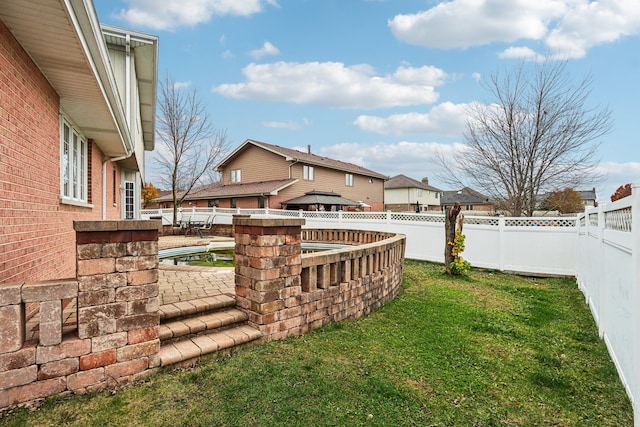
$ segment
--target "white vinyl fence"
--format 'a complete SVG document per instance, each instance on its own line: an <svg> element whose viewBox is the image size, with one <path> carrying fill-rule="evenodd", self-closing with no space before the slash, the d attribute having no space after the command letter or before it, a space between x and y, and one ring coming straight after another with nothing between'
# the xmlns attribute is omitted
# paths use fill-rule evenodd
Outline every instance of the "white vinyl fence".
<svg viewBox="0 0 640 427"><path fill-rule="evenodd" d="M577 282L585 296L598 326L599 332L606 345L634 407L634 426L640 426L640 410L638 402L640 395L640 286L639 268L640 258L640 211L640 186L633 186L632 196L588 210L578 217L578 265Z"/></svg>
<svg viewBox="0 0 640 427"><path fill-rule="evenodd" d="M477 216L466 215L464 222L464 229L466 248L462 256L474 266L533 275L559 275L576 276L577 248L576 217L566 217L513 218ZM407 236L406 258L444 263L444 214L376 212L329 212L264 209L227 209L213 208L192 208L181 210L178 214L178 219L187 218L203 221L213 214L215 224L231 224L233 215L238 214L273 217L298 217L306 219L306 228L343 228L401 233ZM148 209L142 211L142 219L161 217L165 225L172 224L172 209Z"/></svg>

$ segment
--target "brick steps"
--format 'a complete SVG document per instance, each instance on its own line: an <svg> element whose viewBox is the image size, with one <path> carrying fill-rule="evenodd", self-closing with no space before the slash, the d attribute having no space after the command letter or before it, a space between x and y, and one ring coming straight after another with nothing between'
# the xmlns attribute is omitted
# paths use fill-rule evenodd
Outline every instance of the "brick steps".
<svg viewBox="0 0 640 427"><path fill-rule="evenodd" d="M213 297L209 297L164 305L160 307L161 324L158 331L161 342L161 346L159 354L160 366L166 366L176 364L184 365L196 362L203 356L249 343L262 337L261 331L247 324L248 316L245 312L236 308L235 298L227 295L219 295Z"/></svg>
<svg viewBox="0 0 640 427"><path fill-rule="evenodd" d="M233 328L218 332L214 332L189 338L173 343L161 346L159 354L160 360L160 366L166 366L174 364L195 362L199 360L202 356L248 343L263 337L260 331L248 325L241 325Z"/></svg>
<svg viewBox="0 0 640 427"><path fill-rule="evenodd" d="M226 308L235 307L236 303L235 297L224 294L219 295L167 304L162 305L159 310L161 322L176 318L184 318L196 316L205 313L220 310Z"/></svg>
<svg viewBox="0 0 640 427"><path fill-rule="evenodd" d="M193 317L176 320L161 324L159 328L159 338L164 343L168 343L187 337L200 334L205 331L220 330L229 329L230 327L239 323L246 323L248 316L245 312L235 308L230 309L228 308L224 310Z"/></svg>

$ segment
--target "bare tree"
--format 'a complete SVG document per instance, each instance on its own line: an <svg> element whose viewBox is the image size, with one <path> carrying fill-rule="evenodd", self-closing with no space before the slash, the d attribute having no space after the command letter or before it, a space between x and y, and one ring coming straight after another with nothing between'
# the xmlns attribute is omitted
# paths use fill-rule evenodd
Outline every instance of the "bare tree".
<svg viewBox="0 0 640 427"><path fill-rule="evenodd" d="M211 175L218 160L229 149L226 132L215 127L210 120L203 102L199 99L197 90L178 87L170 75L160 82L159 113L157 120L157 134L159 138L159 145L156 156L161 184L167 188L171 188L173 199L173 216L174 226L177 222L177 209L196 185Z"/></svg>
<svg viewBox="0 0 640 427"><path fill-rule="evenodd" d="M449 177L462 174L469 178L470 184L505 206L511 216L532 216L538 202L538 194L566 187L577 187L588 182L592 184L601 181L602 177L595 170L598 163L596 156L600 143L599 139L612 129L611 116L609 108L589 107L586 103L591 90L592 81L589 75L574 85L566 68L567 62L543 61L531 64L522 64L501 74L497 72L483 82L483 86L495 99L495 103L488 105L474 102L468 110L467 126L464 136L466 148L454 156L453 166L458 172L448 172Z"/></svg>

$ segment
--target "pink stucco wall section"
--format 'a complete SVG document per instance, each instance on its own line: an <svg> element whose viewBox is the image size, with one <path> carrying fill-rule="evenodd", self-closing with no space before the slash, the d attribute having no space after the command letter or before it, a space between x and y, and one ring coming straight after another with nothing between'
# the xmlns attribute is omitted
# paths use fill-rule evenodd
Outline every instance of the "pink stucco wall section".
<svg viewBox="0 0 640 427"><path fill-rule="evenodd" d="M95 220L101 217L102 154L95 144L91 144L90 169L91 194L89 199L94 207L79 207L61 204L59 198L60 188L59 96L5 25L0 20L0 283L21 281L44 280L75 277L75 237L72 220ZM108 187L107 208L109 220L119 218L119 208L113 206L110 189ZM112 167L118 167L108 163L107 182L112 181Z"/></svg>

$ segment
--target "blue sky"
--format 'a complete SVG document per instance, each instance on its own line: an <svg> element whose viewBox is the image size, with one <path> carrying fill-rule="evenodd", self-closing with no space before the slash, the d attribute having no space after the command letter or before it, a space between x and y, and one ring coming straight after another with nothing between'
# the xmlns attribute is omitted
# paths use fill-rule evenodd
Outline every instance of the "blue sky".
<svg viewBox="0 0 640 427"><path fill-rule="evenodd" d="M468 102L493 102L478 80L539 55L556 55L570 59L567 68L576 82L590 73L594 82L588 104L606 106L612 111L613 131L604 137L599 151L601 171L607 179L596 187L599 201L607 201L617 186L630 182L640 184L640 139L637 132L640 65L640 8L635 0L449 0L94 0L100 22L156 35L160 37L159 79L168 73L177 82L197 89L217 127L226 130L233 149L248 138L305 151L310 144L313 153L351 162L389 176L401 173L419 180L428 176L431 184L444 190L450 189L438 179L433 153L451 153L463 143L464 107ZM149 156L148 170L153 171L153 156Z"/></svg>

